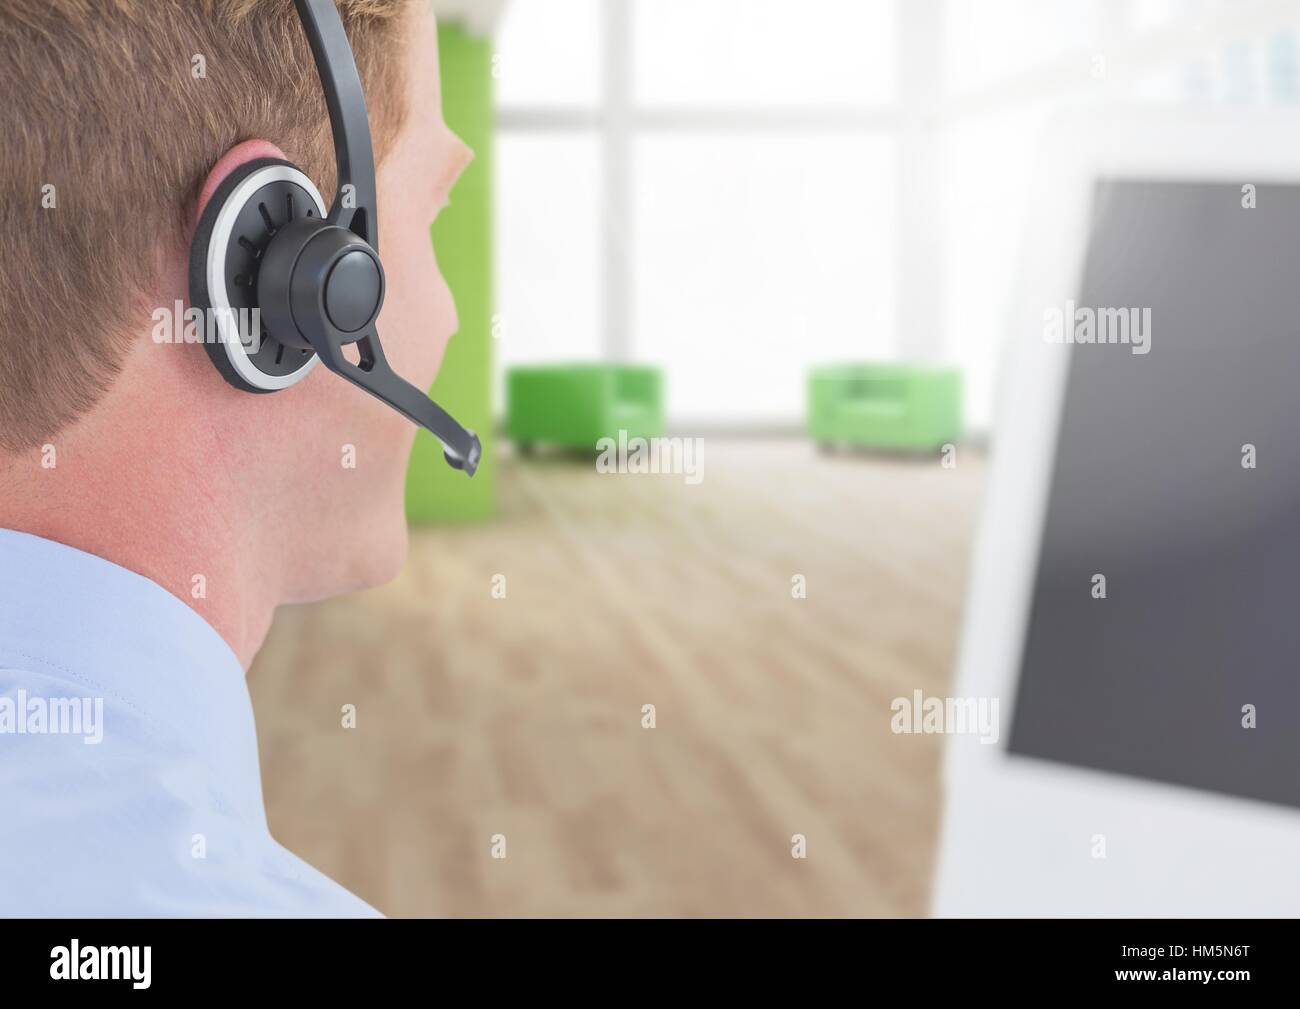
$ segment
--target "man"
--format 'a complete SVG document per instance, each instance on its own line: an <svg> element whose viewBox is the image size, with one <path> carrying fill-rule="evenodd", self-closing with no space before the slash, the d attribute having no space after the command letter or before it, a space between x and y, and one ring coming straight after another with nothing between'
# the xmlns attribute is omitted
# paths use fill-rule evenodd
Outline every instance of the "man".
<svg viewBox="0 0 1300 1009"><path fill-rule="evenodd" d="M188 245L205 204L227 174L253 159L281 156L300 166L327 197L334 192L333 152L319 77L291 0L7 0L0 8L0 158L0 706L0 915L364 915L376 912L276 844L266 827L246 671L267 633L276 607L376 585L394 577L405 558L404 472L415 429L405 419L323 368L273 396L248 394L229 386L197 344L156 341L156 312L186 300ZM441 120L436 27L427 0L340 0L365 89L378 161L379 211L388 294L378 325L394 369L428 387L458 320L429 241L429 227L471 154Z"/></svg>

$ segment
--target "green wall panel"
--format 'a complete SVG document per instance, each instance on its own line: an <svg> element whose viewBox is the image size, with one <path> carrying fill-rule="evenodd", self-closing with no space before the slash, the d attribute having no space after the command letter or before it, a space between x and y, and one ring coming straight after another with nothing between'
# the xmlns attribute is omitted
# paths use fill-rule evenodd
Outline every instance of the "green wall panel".
<svg viewBox="0 0 1300 1009"><path fill-rule="evenodd" d="M459 25L443 24L439 29L444 117L477 155L456 186L449 206L443 210L431 231L441 267L457 303L461 329L450 342L431 395L456 418L479 435L483 445L483 461L473 480L445 465L440 444L428 432L420 431L413 448L407 479L407 514L411 522L482 520L494 513L496 464L491 401L493 291L492 194L493 129L492 48L490 39L468 35Z"/></svg>

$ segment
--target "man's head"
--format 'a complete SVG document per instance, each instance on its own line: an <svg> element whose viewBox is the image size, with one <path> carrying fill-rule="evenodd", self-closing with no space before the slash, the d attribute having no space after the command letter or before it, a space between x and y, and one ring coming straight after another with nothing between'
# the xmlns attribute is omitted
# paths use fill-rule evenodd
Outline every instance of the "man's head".
<svg viewBox="0 0 1300 1009"><path fill-rule="evenodd" d="M185 298L188 246L204 204L228 173L256 157L283 157L303 169L329 201L334 191L333 147L319 78L292 0L7 0L0 8L0 141L0 319L0 466L10 473L37 467L43 445L66 448L71 477L94 483L106 509L126 506L130 489L203 490L217 516L257 556L257 566L287 600L326 595L390 578L405 555L402 483L414 427L322 367L287 391L259 397L227 386L200 346L151 341L153 313ZM456 321L453 303L437 267L427 230L469 154L441 119L435 24L427 0L341 0L340 5L365 89L378 165L380 236L389 292L378 324L390 362L416 384L430 384Z"/></svg>

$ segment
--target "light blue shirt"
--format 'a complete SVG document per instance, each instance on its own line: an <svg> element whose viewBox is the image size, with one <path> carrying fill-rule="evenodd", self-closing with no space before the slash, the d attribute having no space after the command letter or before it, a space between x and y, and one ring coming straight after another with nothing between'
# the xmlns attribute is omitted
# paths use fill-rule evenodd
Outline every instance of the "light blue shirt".
<svg viewBox="0 0 1300 1009"><path fill-rule="evenodd" d="M287 851L270 836L264 812L253 713L242 666L229 646L197 613L157 584L96 556L27 534L0 529L0 916L369 916L378 912Z"/></svg>

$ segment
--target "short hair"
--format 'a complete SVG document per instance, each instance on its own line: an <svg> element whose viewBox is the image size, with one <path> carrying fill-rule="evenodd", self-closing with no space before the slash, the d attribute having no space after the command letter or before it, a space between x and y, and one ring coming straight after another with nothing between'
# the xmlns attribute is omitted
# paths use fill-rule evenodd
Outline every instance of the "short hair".
<svg viewBox="0 0 1300 1009"><path fill-rule="evenodd" d="M15 453L41 445L93 407L117 377L130 346L149 319L148 297L156 290L166 258L185 251L203 181L224 152L245 139L263 138L276 144L312 179L328 201L336 180L332 141L319 76L292 0L3 0L0 4L0 261L0 449ZM404 16L409 0L338 0L366 93L377 157L381 160L405 121Z"/></svg>

